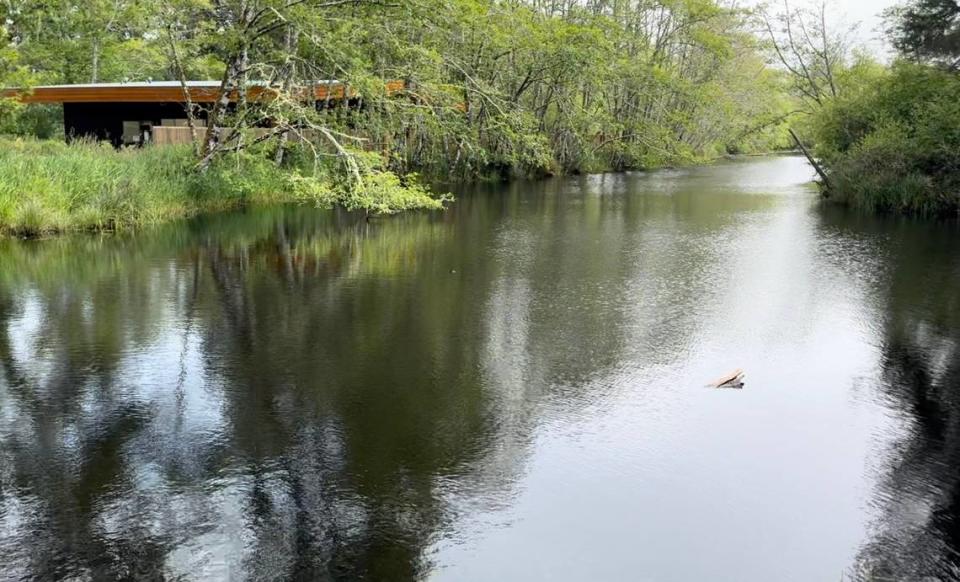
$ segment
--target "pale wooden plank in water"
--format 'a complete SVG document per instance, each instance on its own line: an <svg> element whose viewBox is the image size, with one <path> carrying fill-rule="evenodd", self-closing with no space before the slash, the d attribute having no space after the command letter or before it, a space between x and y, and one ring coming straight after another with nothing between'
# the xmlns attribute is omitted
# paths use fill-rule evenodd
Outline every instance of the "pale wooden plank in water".
<svg viewBox="0 0 960 582"><path fill-rule="evenodd" d="M711 387L719 387L739 382L745 375L744 371L739 368L723 376L707 385Z"/></svg>

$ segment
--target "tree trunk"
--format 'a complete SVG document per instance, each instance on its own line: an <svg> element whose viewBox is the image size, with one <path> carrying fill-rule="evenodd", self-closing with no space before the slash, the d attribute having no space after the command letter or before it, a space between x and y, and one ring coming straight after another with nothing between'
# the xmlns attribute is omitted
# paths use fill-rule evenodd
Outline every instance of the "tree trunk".
<svg viewBox="0 0 960 582"><path fill-rule="evenodd" d="M831 187L830 180L826 173L816 160L813 157L804 145L792 128L787 128L790 134L799 148L816 171L823 181L823 183L828 191Z"/></svg>
<svg viewBox="0 0 960 582"><path fill-rule="evenodd" d="M293 58L299 37L299 31L291 27L287 27L284 45L286 53L285 58L285 69L282 77L280 81L281 90L285 90L289 91L294 85L296 77L296 66ZM274 160L277 165L282 164L289 138L289 132L286 131L280 134Z"/></svg>
<svg viewBox="0 0 960 582"><path fill-rule="evenodd" d="M100 53L100 43L98 39L94 39L93 44L91 68L91 77L90 84L98 83Z"/></svg>
<svg viewBox="0 0 960 582"><path fill-rule="evenodd" d="M221 140L224 122L231 98L231 94L238 90L240 79L247 65L248 52L246 47L242 47L229 63L224 72L219 95L209 116L209 124L204 139L204 145L201 158L198 167L201 172L206 171L218 151Z"/></svg>

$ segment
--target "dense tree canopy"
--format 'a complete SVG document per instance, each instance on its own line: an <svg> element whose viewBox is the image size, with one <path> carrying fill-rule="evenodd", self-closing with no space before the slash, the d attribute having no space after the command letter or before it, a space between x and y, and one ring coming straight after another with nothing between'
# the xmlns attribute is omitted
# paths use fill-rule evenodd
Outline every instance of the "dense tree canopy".
<svg viewBox="0 0 960 582"><path fill-rule="evenodd" d="M918 60L940 62L954 69L960 66L960 3L956 0L915 0L890 12L889 17L892 27L893 42L900 52Z"/></svg>
<svg viewBox="0 0 960 582"><path fill-rule="evenodd" d="M204 131L201 158L250 145L225 142L217 127L272 125L277 144L302 127L318 130L317 147L332 153L361 149L380 154L372 163L398 171L464 176L496 172L529 173L654 166L701 159L729 151L767 149L784 145L779 126L791 108L781 93L782 75L767 66L764 50L751 31L750 13L714 0L410 0L394 4L370 0L162 0L102 0L80 3L68 0L8 0L0 5L8 39L7 60L31 72L35 84L192 78L221 78L225 94L252 81L266 81L285 96L269 104L241 104L237 112L215 104L210 113L216 128ZM315 110L293 99L298 89L322 79L344 79L363 99L362 113L338 108ZM383 83L400 78L407 82L404 98L387 97Z"/></svg>
<svg viewBox="0 0 960 582"><path fill-rule="evenodd" d="M902 58L887 68L868 62L848 70L849 89L816 112L817 153L830 172L831 195L840 200L865 208L896 212L926 214L950 214L960 210L960 89L960 77L957 73L960 55L960 7L955 0L915 0L888 13L893 41Z"/></svg>
<svg viewBox="0 0 960 582"><path fill-rule="evenodd" d="M865 205L917 210L949 208L956 197L951 159L953 78L960 59L960 5L954 0L912 0L889 14L892 40L904 58L941 70L937 73L901 66L885 67L857 49L850 31L838 28L826 3L777 3L752 11L722 0L195 0L5 0L0 3L0 84L7 86L59 83L218 79L221 98L209 107L188 103L198 169L204 171L219 158L245 150L280 165L315 170L293 178L297 190L322 198L332 198L364 206L368 190L400 192L416 182L413 173L447 179L658 167L700 161L730 152L763 151L793 146L785 127L792 124L807 142L816 139L818 155L837 179L860 193L842 198L871 201ZM9 101L0 106L0 131L52 136L57 113L49 108L21 107ZM334 99L318 105L302 97L333 78L351 100ZM273 98L247 101L245 89L253 83L268 86ZM935 104L946 117L935 118L926 113ZM386 91L387 83L402 81L402 91ZM270 128L254 140L247 128ZM894 181L875 184L865 177Z"/></svg>

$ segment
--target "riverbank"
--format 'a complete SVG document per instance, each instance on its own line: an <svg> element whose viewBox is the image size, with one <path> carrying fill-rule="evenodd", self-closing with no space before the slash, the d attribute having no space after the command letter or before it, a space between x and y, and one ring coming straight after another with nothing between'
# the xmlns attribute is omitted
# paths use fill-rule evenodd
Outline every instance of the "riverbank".
<svg viewBox="0 0 960 582"><path fill-rule="evenodd" d="M88 142L68 144L55 140L0 139L0 234L30 237L42 236L71 231L131 229L207 212L229 209L251 204L302 202L326 206L337 205L382 214L408 210L441 208L445 199L413 183L402 183L395 174L375 170L367 174L362 187L338 183L325 166L292 154L282 166L278 166L263 151L228 155L202 174L194 171L195 157L188 146L151 147L118 151L107 145Z"/></svg>
<svg viewBox="0 0 960 582"><path fill-rule="evenodd" d="M67 232L128 230L196 215L252 205L296 202L363 210L380 215L409 210L440 209L449 196L435 193L388 172L375 171L367 175L363 190L344 188L335 173L294 151L282 166L277 166L268 152L262 150L228 155L203 174L194 171L195 157L188 146L170 146L117 150L103 143L83 142L69 144L56 140L0 138L0 236L41 237ZM730 157L686 160L685 166L710 164Z"/></svg>

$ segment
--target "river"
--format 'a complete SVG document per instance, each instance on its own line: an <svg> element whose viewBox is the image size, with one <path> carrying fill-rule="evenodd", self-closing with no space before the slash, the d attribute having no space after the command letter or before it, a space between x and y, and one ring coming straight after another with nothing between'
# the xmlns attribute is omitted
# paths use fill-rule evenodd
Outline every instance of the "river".
<svg viewBox="0 0 960 582"><path fill-rule="evenodd" d="M456 188L457 200L447 212L371 219L307 207L275 207L208 216L131 234L0 243L0 580L594 580L669 581L960 580L960 228L955 224L865 216L820 204L802 158L774 157L726 162L704 168L611 174ZM707 389L706 383L737 367L747 372L743 389Z"/></svg>

